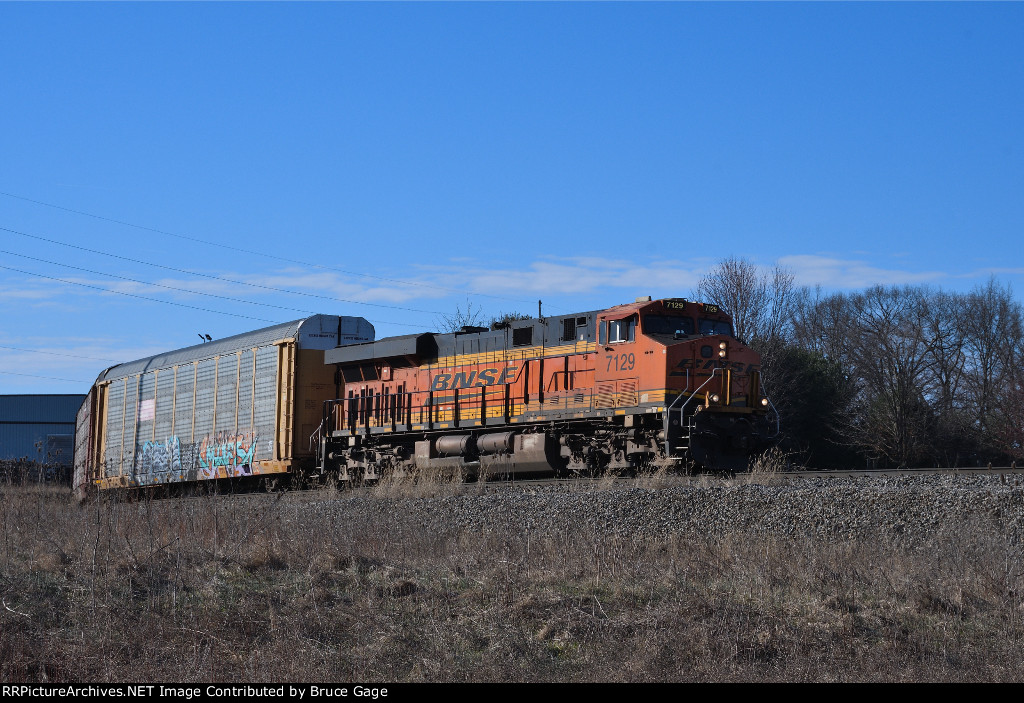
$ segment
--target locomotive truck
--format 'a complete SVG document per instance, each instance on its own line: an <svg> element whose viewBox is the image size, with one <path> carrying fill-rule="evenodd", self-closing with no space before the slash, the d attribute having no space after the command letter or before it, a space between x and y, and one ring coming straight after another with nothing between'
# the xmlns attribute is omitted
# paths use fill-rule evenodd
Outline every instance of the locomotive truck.
<svg viewBox="0 0 1024 703"><path fill-rule="evenodd" d="M335 367L334 382L339 396L324 403L322 421L315 435L319 475L346 483L379 479L383 476L431 472L471 478L586 475L654 469L733 471L746 469L751 455L769 445L778 419L761 385L759 354L734 336L730 318L715 305L677 298L652 300L648 297L604 310L514 321L492 329L470 326L449 334L412 334L326 350L323 362Z"/></svg>

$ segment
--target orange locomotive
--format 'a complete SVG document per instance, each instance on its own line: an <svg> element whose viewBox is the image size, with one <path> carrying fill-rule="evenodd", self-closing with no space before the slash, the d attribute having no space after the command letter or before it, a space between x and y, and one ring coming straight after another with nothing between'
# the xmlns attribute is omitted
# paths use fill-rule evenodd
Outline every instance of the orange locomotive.
<svg viewBox="0 0 1024 703"><path fill-rule="evenodd" d="M335 382L339 398L325 402L323 423L312 439L318 439L319 472L342 481L376 479L386 474L440 471L469 477L561 475L667 467L733 471L746 469L750 455L769 444L771 405L760 386L760 356L733 335L730 318L713 305L678 299L642 299L630 304L580 314L515 321L498 330L467 326L457 333L407 335L327 350L324 363L336 365Z"/></svg>

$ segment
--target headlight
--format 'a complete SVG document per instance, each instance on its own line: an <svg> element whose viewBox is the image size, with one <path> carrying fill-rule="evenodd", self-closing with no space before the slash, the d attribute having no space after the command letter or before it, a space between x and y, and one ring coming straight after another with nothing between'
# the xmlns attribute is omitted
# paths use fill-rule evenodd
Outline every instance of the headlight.
<svg viewBox="0 0 1024 703"><path fill-rule="evenodd" d="M763 406L767 407L769 402L767 398L762 398L760 402L761 402L762 406Z"/></svg>
<svg viewBox="0 0 1024 703"><path fill-rule="evenodd" d="M718 403L720 399L719 395L717 394L712 394L709 396L709 400L713 403Z"/></svg>

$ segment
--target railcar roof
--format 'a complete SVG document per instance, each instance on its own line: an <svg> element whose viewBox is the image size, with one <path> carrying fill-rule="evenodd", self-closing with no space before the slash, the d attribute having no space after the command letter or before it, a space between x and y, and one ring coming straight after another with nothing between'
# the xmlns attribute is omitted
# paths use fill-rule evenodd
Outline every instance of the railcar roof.
<svg viewBox="0 0 1024 703"><path fill-rule="evenodd" d="M191 346L116 365L105 370L98 376L97 381L101 381L125 377L156 369L162 369L232 353L242 350L269 345L278 340L296 338L299 334L301 329L318 323L322 326L327 323L337 326L338 315L314 315L309 317L279 324ZM366 324L372 332L372 326L362 318L342 317L342 320L359 320Z"/></svg>

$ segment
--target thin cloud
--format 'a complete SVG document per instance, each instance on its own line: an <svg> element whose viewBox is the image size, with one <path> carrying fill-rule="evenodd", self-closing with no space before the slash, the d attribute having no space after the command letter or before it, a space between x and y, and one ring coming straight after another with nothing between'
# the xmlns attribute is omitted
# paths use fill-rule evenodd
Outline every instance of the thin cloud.
<svg viewBox="0 0 1024 703"><path fill-rule="evenodd" d="M460 265L460 275L469 282L469 288L511 294L550 295L587 295L609 288L620 288L645 291L656 289L674 291L686 290L694 286L706 269L702 266L678 261L655 260L644 262L598 257L548 258L533 262L523 269L497 269L490 265L468 266L464 263Z"/></svg>
<svg viewBox="0 0 1024 703"><path fill-rule="evenodd" d="M814 255L791 255L778 258L779 265L790 270L793 274L797 285L816 286L838 289L854 289L865 288L875 285L894 285L937 282L951 275L945 272L935 271L916 272L902 269L890 269L874 266L863 260L853 260Z"/></svg>
<svg viewBox="0 0 1024 703"><path fill-rule="evenodd" d="M1024 267L990 267L976 270L956 277L961 278L971 278L986 279L992 276L1019 276L1024 275Z"/></svg>
<svg viewBox="0 0 1024 703"><path fill-rule="evenodd" d="M0 280L0 302L19 300L24 301L43 301L61 297L68 287L63 284L48 284L40 282L25 282L9 280Z"/></svg>
<svg viewBox="0 0 1024 703"><path fill-rule="evenodd" d="M375 283L369 286L344 274L293 267L265 272L218 272L224 280L167 277L147 282L75 277L66 278L67 283L7 277L0 281L0 300L10 304L57 305L71 311L91 304L87 299L98 294L112 297L118 293L196 304L206 295L212 308L231 310L250 302L265 308L259 317L290 319L332 307L332 300L349 305L382 306L435 315L442 314L452 299L488 297L522 304L535 297L570 296L580 298L613 294L620 289L634 295L672 296L688 294L718 261L702 256L687 260L629 259L621 257L543 257L521 268L495 268L492 262L461 258L446 265L418 266L415 281L421 285ZM933 283L951 279L985 278L991 275L1020 275L1024 268L985 269L962 274L939 271L920 271L875 265L867 259L817 254L793 254L778 258L777 263L793 272L797 285L820 285L834 289L858 289L878 285ZM351 313L375 317L385 314L383 310L349 308ZM290 291L261 289L245 283ZM489 308L506 303L488 303Z"/></svg>

